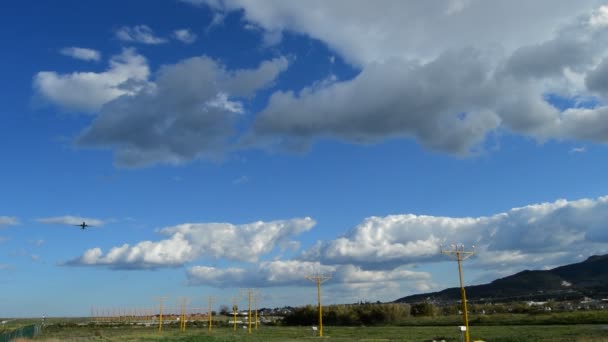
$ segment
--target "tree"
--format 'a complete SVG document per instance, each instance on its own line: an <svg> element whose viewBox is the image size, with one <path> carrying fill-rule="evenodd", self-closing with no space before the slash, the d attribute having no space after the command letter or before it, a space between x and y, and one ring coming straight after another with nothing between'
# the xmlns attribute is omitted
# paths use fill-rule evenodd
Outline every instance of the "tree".
<svg viewBox="0 0 608 342"><path fill-rule="evenodd" d="M226 316L231 314L230 310L229 312L229 307L226 305L221 305L220 308L220 314Z"/></svg>

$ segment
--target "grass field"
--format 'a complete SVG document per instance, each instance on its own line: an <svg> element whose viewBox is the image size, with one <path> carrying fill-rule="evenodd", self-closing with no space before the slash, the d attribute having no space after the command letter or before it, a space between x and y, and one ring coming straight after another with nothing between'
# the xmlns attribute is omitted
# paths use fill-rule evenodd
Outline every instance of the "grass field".
<svg viewBox="0 0 608 342"><path fill-rule="evenodd" d="M46 341L202 341L290 341L315 340L320 338L314 336L310 327L269 327L263 326L249 334L246 329L239 327L236 333L229 327L215 328L211 334L206 328L190 328L184 333L180 332L178 327L165 327L160 335L156 328L139 326L70 326L50 325L35 340ZM520 326L511 325L507 326L471 326L471 341L478 340L506 342L511 341L553 341L608 342L608 325L532 325ZM330 327L324 327L324 339L335 341L427 341L444 339L448 341L461 341L456 327L443 326L389 327Z"/></svg>

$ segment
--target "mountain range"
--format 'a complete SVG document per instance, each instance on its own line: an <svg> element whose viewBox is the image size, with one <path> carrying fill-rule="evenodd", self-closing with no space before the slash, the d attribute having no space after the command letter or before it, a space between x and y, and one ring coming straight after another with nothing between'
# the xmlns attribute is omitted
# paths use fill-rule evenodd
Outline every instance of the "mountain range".
<svg viewBox="0 0 608 342"><path fill-rule="evenodd" d="M490 283L465 287L466 291L467 301L476 302L505 302L527 300L543 301L548 300L572 300L587 297L596 299L608 298L608 254L597 256L592 256L582 262L562 266L547 270L527 270L502 278L494 280ZM400 298L394 301L398 303L416 303L425 301L440 302L450 302L459 301L461 297L459 286L436 292L412 295Z"/></svg>

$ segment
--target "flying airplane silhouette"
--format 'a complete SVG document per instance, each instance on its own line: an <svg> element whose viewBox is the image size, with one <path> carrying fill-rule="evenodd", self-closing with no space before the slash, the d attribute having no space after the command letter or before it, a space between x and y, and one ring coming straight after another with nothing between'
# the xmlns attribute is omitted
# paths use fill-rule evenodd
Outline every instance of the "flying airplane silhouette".
<svg viewBox="0 0 608 342"><path fill-rule="evenodd" d="M81 227L82 230L86 229L86 227L91 227L90 225L86 224L87 223L83 221L82 224L74 225L77 226Z"/></svg>

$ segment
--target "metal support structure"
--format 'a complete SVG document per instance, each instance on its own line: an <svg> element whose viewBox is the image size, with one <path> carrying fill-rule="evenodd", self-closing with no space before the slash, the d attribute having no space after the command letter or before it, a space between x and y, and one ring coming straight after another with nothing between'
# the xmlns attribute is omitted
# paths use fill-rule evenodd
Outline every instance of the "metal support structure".
<svg viewBox="0 0 608 342"><path fill-rule="evenodd" d="M261 298L260 291L256 291L256 292L254 295L255 316L255 329L258 330L259 323L258 314L258 307L259 299Z"/></svg>
<svg viewBox="0 0 608 342"><path fill-rule="evenodd" d="M319 326L319 337L323 337L322 311L321 294L321 284L330 279L331 279L331 275L324 275L317 273L317 274L306 276L306 279L313 281L317 285L318 299Z"/></svg>
<svg viewBox="0 0 608 342"><path fill-rule="evenodd" d="M475 252L475 246L472 246L472 250L466 252L464 244L458 245L451 245L449 250L443 248L443 246L440 247L441 253L449 256L457 260L458 266L460 284L461 292L463 322L465 326L464 336L465 338L465 342L470 342L469 332L468 317L467 306L466 293L464 285L462 267L462 262L472 256Z"/></svg>
<svg viewBox="0 0 608 342"><path fill-rule="evenodd" d="M240 289L240 295L242 296L246 296L248 301L248 333L251 334L252 330L252 299L256 296L259 291L257 289L253 288L249 288L245 289Z"/></svg>
<svg viewBox="0 0 608 342"><path fill-rule="evenodd" d="M166 297L157 297L160 303L159 308L159 326L158 330L159 334L162 333L163 317L163 301L168 298Z"/></svg>
<svg viewBox="0 0 608 342"><path fill-rule="evenodd" d="M181 298L180 313L180 331L185 333L186 329L187 315L187 310L188 298L184 297Z"/></svg>

